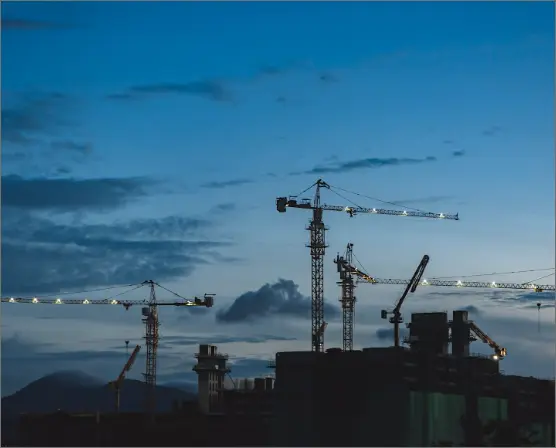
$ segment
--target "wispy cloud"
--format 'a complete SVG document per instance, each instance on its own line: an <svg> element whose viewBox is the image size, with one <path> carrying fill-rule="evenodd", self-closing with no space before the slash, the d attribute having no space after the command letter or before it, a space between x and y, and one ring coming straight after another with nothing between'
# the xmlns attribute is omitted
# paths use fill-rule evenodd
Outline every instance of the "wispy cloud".
<svg viewBox="0 0 556 448"><path fill-rule="evenodd" d="M218 204L211 209L215 212L228 212L236 210L236 204L232 203L220 203L222 204Z"/></svg>
<svg viewBox="0 0 556 448"><path fill-rule="evenodd" d="M92 153L93 149L91 142L84 143L80 143L75 141L69 140L64 141L56 141L51 143L51 149L56 150L67 151L79 153L83 155L88 155Z"/></svg>
<svg viewBox="0 0 556 448"><path fill-rule="evenodd" d="M494 125L485 129L481 132L483 136L489 137L498 134L502 131L502 128L500 126Z"/></svg>
<svg viewBox="0 0 556 448"><path fill-rule="evenodd" d="M2 176L2 206L32 211L42 210L52 212L56 211L101 210L111 210L122 206L135 199L143 197L147 194L144 188L150 183L147 179L139 178L130 178L126 179L120 178L75 179L25 178L17 175Z"/></svg>
<svg viewBox="0 0 556 448"><path fill-rule="evenodd" d="M221 189L229 187L238 186L253 183L253 180L244 178L239 179L234 179L226 181L215 181L206 183L201 185L202 188L217 189Z"/></svg>
<svg viewBox="0 0 556 448"><path fill-rule="evenodd" d="M339 81L339 78L335 75L331 73L326 72L319 74L319 80L325 83L334 83Z"/></svg>
<svg viewBox="0 0 556 448"><path fill-rule="evenodd" d="M291 175L308 174L340 173L366 169L374 169L392 166L412 165L436 162L437 158L433 156L429 156L420 159L416 158L372 158L360 159L344 162L335 162L325 165L319 165L309 170L300 172L292 172Z"/></svg>
<svg viewBox="0 0 556 448"><path fill-rule="evenodd" d="M436 196L428 196L420 198L405 199L397 200L390 201L391 203L403 205L418 204L423 204L427 203L429 204L442 202L452 200L455 198L452 196L444 196L440 195Z"/></svg>
<svg viewBox="0 0 556 448"><path fill-rule="evenodd" d="M69 28L69 26L67 25L45 21L11 18L2 18L1 23L1 28L5 30L35 30L56 29L60 29Z"/></svg>
<svg viewBox="0 0 556 448"><path fill-rule="evenodd" d="M123 92L108 95L106 98L116 100L124 100L137 99L154 95L183 95L198 96L216 102L228 102L233 100L233 95L229 88L223 82L212 80L201 80L184 83L158 83L132 86Z"/></svg>

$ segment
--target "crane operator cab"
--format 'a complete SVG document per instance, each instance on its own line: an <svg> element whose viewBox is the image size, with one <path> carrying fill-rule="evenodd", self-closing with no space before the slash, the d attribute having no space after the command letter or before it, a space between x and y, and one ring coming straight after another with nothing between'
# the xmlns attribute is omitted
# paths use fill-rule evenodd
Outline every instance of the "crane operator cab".
<svg viewBox="0 0 556 448"><path fill-rule="evenodd" d="M278 199L277 197L276 203L277 211L281 213L287 212L286 211L287 203L288 201L286 197L279 197Z"/></svg>
<svg viewBox="0 0 556 448"><path fill-rule="evenodd" d="M204 298L205 306L208 308L212 307L214 304L214 297L213 295L205 294Z"/></svg>

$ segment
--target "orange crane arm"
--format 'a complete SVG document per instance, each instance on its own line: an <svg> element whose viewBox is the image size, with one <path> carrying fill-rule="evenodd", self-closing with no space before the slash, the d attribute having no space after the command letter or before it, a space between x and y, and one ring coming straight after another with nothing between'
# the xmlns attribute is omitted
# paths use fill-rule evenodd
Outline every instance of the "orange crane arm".
<svg viewBox="0 0 556 448"><path fill-rule="evenodd" d="M494 349L496 355L501 359L505 357L507 353L506 349L500 346L478 327L473 321L469 321L470 330L484 342Z"/></svg>
<svg viewBox="0 0 556 448"><path fill-rule="evenodd" d="M131 354L128 360L124 366L120 374L115 382L118 386L121 385L122 382L125 378L126 373L131 369L142 346L138 345L137 345Z"/></svg>

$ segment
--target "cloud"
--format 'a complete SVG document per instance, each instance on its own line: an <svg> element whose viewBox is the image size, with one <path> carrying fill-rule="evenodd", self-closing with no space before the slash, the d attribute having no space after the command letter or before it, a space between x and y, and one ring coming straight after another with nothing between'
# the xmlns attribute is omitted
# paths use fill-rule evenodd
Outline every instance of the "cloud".
<svg viewBox="0 0 556 448"><path fill-rule="evenodd" d="M390 203L403 205L418 204L422 204L429 203L427 204L442 202L452 200L455 198L452 196L445 196L439 195L437 196L430 196L419 198L407 199L390 201L392 202Z"/></svg>
<svg viewBox="0 0 556 448"><path fill-rule="evenodd" d="M321 82L328 83L334 83L339 81L338 77L330 73L322 73L319 75L319 79Z"/></svg>
<svg viewBox="0 0 556 448"><path fill-rule="evenodd" d="M433 156L428 156L422 159L410 158L373 158L359 159L346 162L336 162L323 166L324 165L317 166L307 171L290 173L291 175L308 174L316 174L335 173L350 172L356 170L381 168L390 166L414 165L418 164L436 162L437 158Z"/></svg>
<svg viewBox="0 0 556 448"><path fill-rule="evenodd" d="M264 343L270 341L289 341L296 340L296 338L283 336L263 334L248 336L239 336L217 335L203 335L187 337L188 336L164 336L161 340L159 346L166 347L196 346L200 344L211 344L216 345L234 343L240 342L254 344Z"/></svg>
<svg viewBox="0 0 556 448"><path fill-rule="evenodd" d="M74 141L68 140L64 141L56 141L51 143L52 149L58 151L69 151L79 153L83 155L89 155L92 151L92 143L79 143Z"/></svg>
<svg viewBox="0 0 556 448"><path fill-rule="evenodd" d="M502 128L496 125L494 125L485 129L481 132L483 136L489 137L498 134L502 131Z"/></svg>
<svg viewBox="0 0 556 448"><path fill-rule="evenodd" d="M556 299L556 294L554 291L534 292L501 291L495 291L490 293L489 297L491 301L502 303L518 305L525 305L536 308L538 303L545 307L554 307L554 302Z"/></svg>
<svg viewBox="0 0 556 448"><path fill-rule="evenodd" d="M250 291L243 294L234 300L233 304L226 311L219 311L216 315L217 321L222 322L241 322L248 321L260 318L282 315L288 315L307 318L310 316L311 304L311 298L302 295L299 291L298 286L293 281L289 280L279 279L276 283L272 284L267 283L256 291ZM327 318L338 316L339 310L335 307L325 302L325 314Z"/></svg>
<svg viewBox="0 0 556 448"><path fill-rule="evenodd" d="M151 95L185 95L198 96L210 100L218 102L228 102L232 100L233 96L231 92L225 84L221 82L212 80L213 81L194 81L186 83L163 83L140 85L131 87L125 92L108 95L107 98L121 100L136 99Z"/></svg>
<svg viewBox="0 0 556 448"><path fill-rule="evenodd" d="M70 98L63 94L55 92L53 93L31 94L26 95L19 101L12 105L2 104L1 126L2 128L2 142L16 145L25 146L35 144L46 136L50 136L62 128L68 126L69 121L63 118L63 116L70 104Z"/></svg>
<svg viewBox="0 0 556 448"><path fill-rule="evenodd" d="M237 206L233 203L220 203L222 204L218 204L212 208L213 211L222 213L225 212L230 212L236 210Z"/></svg>
<svg viewBox="0 0 556 448"><path fill-rule="evenodd" d="M376 338L381 341L391 340L393 343L394 339L394 331L393 327L387 327L385 328L380 328L376 330L375 335ZM400 338L402 341L404 337L409 334L407 330L404 327L400 328Z"/></svg>
<svg viewBox="0 0 556 448"><path fill-rule="evenodd" d="M259 73L263 75L279 75L288 72L289 68L276 66L267 65L260 68Z"/></svg>
<svg viewBox="0 0 556 448"><path fill-rule="evenodd" d="M253 180L249 179L242 178L240 179L236 179L225 181L215 181L207 183L200 186L203 188L216 189L220 189L235 186L239 186L247 184L253 183Z"/></svg>
<svg viewBox="0 0 556 448"><path fill-rule="evenodd" d="M458 310L468 311L468 313L474 315L478 315L481 313L478 307L477 307L473 305L468 305L457 309L460 309Z"/></svg>
<svg viewBox="0 0 556 448"><path fill-rule="evenodd" d="M2 257L4 261L1 266L2 290L3 295L36 295L77 289L84 290L91 287L138 283L151 278L160 282L187 277L200 265L214 263L220 250L230 243L201 239L200 230L211 224L203 220L173 216L162 218L136 220L111 224L98 224L66 225L32 215L4 213L2 225Z"/></svg>
<svg viewBox="0 0 556 448"><path fill-rule="evenodd" d="M61 29L68 28L68 26L56 23L45 21L34 20L24 19L6 18L2 18L1 23L1 28L5 30L32 30L55 29Z"/></svg>
<svg viewBox="0 0 556 448"><path fill-rule="evenodd" d="M56 211L103 210L116 209L135 199L139 199L147 194L145 188L148 180L140 178L116 179L118 178L78 179L64 178L60 179L38 178L26 179L17 175L2 176L2 207L9 207L30 210L52 210Z"/></svg>
<svg viewBox="0 0 556 448"><path fill-rule="evenodd" d="M465 151L463 150L456 150L452 152L452 156L457 157L461 157L465 155Z"/></svg>
<svg viewBox="0 0 556 448"><path fill-rule="evenodd" d="M79 141L78 136L74 137L79 131L79 125L75 118L79 116L78 103L73 97L57 92L48 93L28 93L11 97L6 96L2 100L2 113L1 117L2 137L2 157L4 172L18 172L34 173L38 172L42 175L48 171L55 175L60 167L64 167L64 171L71 171L72 165L89 160L93 152L93 148L90 142ZM68 132L73 136L68 138Z"/></svg>

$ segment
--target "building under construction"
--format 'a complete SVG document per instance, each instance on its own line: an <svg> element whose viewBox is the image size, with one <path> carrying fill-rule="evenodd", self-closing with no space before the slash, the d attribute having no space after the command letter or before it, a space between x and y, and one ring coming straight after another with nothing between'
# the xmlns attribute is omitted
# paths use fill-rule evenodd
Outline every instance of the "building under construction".
<svg viewBox="0 0 556 448"><path fill-rule="evenodd" d="M354 351L328 349L326 353L306 352L284 352L276 354L275 418L273 439L276 446L478 446L484 444L486 423L509 421L515 426L534 430L533 444L537 446L554 446L554 381L503 375L500 371L498 356L469 356L469 344L474 323L467 323L467 311L456 311L451 322L446 313L413 314L407 341L411 347L368 348ZM452 351L447 350L451 339Z"/></svg>
<svg viewBox="0 0 556 448"><path fill-rule="evenodd" d="M368 348L361 350L328 349L324 352L282 352L277 354L274 364L276 377L236 380L233 388L224 388L224 380L230 371L228 357L212 345L201 345L196 355L199 392L197 402L176 403L173 409L154 417L144 413L70 415L64 413L22 416L20 428L20 446L419 446L516 446L515 438L505 442L485 442L485 425L489 422L508 422L513 427L534 429L531 446L554 446L554 381L503 375L499 368L499 360L506 352L468 320L466 311L455 311L450 321L446 313L416 313L411 316L409 336L405 340L409 347ZM495 350L492 356L469 356L469 347L473 333L477 334Z"/></svg>

